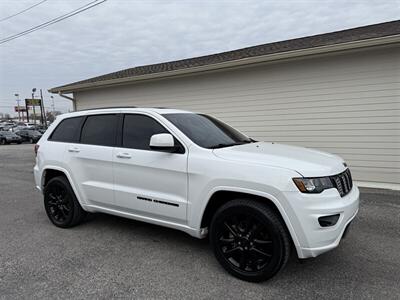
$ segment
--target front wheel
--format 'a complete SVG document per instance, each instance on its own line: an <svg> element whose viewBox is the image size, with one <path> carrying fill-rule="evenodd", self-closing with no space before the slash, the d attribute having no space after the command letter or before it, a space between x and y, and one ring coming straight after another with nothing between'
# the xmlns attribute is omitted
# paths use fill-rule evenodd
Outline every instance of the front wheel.
<svg viewBox="0 0 400 300"><path fill-rule="evenodd" d="M263 204L252 200L242 199L237 199L229 202L219 208L212 220L210 228L210 241L216 257L220 264L231 274L243 280L254 282L258 282L266 280L274 276L278 271L284 267L290 255L290 238L284 225L275 212L267 206Z"/></svg>
<svg viewBox="0 0 400 300"><path fill-rule="evenodd" d="M30 141L31 144L34 144L34 142L35 144L34 139L31 138Z"/></svg>
<svg viewBox="0 0 400 300"><path fill-rule="evenodd" d="M60 176L51 179L47 184L44 190L44 204L46 212L51 222L58 227L67 228L72 227L78 224L82 221L86 214L80 205L68 181L65 176Z"/></svg>
<svg viewBox="0 0 400 300"><path fill-rule="evenodd" d="M6 145L6 143L7 143L5 139L1 139L0 142L1 145Z"/></svg>

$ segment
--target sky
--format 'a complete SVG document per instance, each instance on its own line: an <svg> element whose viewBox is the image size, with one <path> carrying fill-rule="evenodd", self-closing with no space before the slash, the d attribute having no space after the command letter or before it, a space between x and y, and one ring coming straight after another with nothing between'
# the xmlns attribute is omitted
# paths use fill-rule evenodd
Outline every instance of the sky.
<svg viewBox="0 0 400 300"><path fill-rule="evenodd" d="M108 0L95 7L58 23L8 42L0 44L0 112L11 113L16 102L14 94L18 93L21 99L30 98L32 88L43 89L45 107L51 111L51 104L49 88L132 67L204 55L272 42L400 19L400 0L367 0L349 1L341 0L329 1L319 0L311 1L215 0L191 1L180 0L170 1ZM0 22L0 40L60 16L94 0L47 0L39 5L19 15ZM0 0L0 20L25 9L41 1L39 0ZM54 95L55 109L65 112L72 108L70 101Z"/></svg>

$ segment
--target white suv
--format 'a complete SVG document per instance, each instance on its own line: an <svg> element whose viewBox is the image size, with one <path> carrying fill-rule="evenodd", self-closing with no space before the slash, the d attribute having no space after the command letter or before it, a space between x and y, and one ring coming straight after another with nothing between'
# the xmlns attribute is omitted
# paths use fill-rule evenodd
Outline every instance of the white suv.
<svg viewBox="0 0 400 300"><path fill-rule="evenodd" d="M102 212L178 229L198 238L203 238L208 235L217 259L226 270L239 278L250 281L266 280L278 272L287 262L291 248L295 248L299 258L314 257L337 246L349 225L357 213L359 205L359 190L352 182L351 174L344 161L337 156L309 149L266 142L255 141L213 117L179 110L156 108L111 108L75 112L60 116L46 132L35 147L37 153L34 174L37 188L43 192L46 212L52 223L63 228L74 226L82 220L87 212Z"/></svg>

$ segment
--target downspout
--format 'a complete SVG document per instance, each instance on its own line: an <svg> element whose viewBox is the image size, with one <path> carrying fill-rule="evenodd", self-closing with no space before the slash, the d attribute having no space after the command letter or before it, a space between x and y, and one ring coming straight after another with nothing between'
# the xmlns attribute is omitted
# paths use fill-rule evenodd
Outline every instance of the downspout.
<svg viewBox="0 0 400 300"><path fill-rule="evenodd" d="M61 93L61 92L62 91L58 92L58 95L64 98L72 101L73 107L73 109L74 111L78 110L76 108L76 99L72 97L67 96Z"/></svg>

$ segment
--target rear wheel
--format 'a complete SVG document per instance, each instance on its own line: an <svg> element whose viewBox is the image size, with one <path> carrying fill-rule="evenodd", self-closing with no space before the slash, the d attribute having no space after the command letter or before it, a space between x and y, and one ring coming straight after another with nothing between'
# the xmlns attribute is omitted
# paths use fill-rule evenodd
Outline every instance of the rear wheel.
<svg viewBox="0 0 400 300"><path fill-rule="evenodd" d="M261 203L245 199L239 199L228 202L219 209L214 216L210 228L210 239L216 258L225 269L233 275L243 280L257 282L269 279L284 267L289 257L290 251L290 239L285 227L282 223L280 219L272 209Z"/></svg>
<svg viewBox="0 0 400 300"><path fill-rule="evenodd" d="M1 139L0 142L1 145L5 145L7 143L5 139Z"/></svg>
<svg viewBox="0 0 400 300"><path fill-rule="evenodd" d="M30 138L30 143L33 144L34 144L34 139L32 138Z"/></svg>
<svg viewBox="0 0 400 300"><path fill-rule="evenodd" d="M44 204L46 212L51 222L58 227L67 228L72 227L78 224L82 221L86 214L80 205L68 181L64 176L58 176L50 180L46 186L44 192Z"/></svg>

